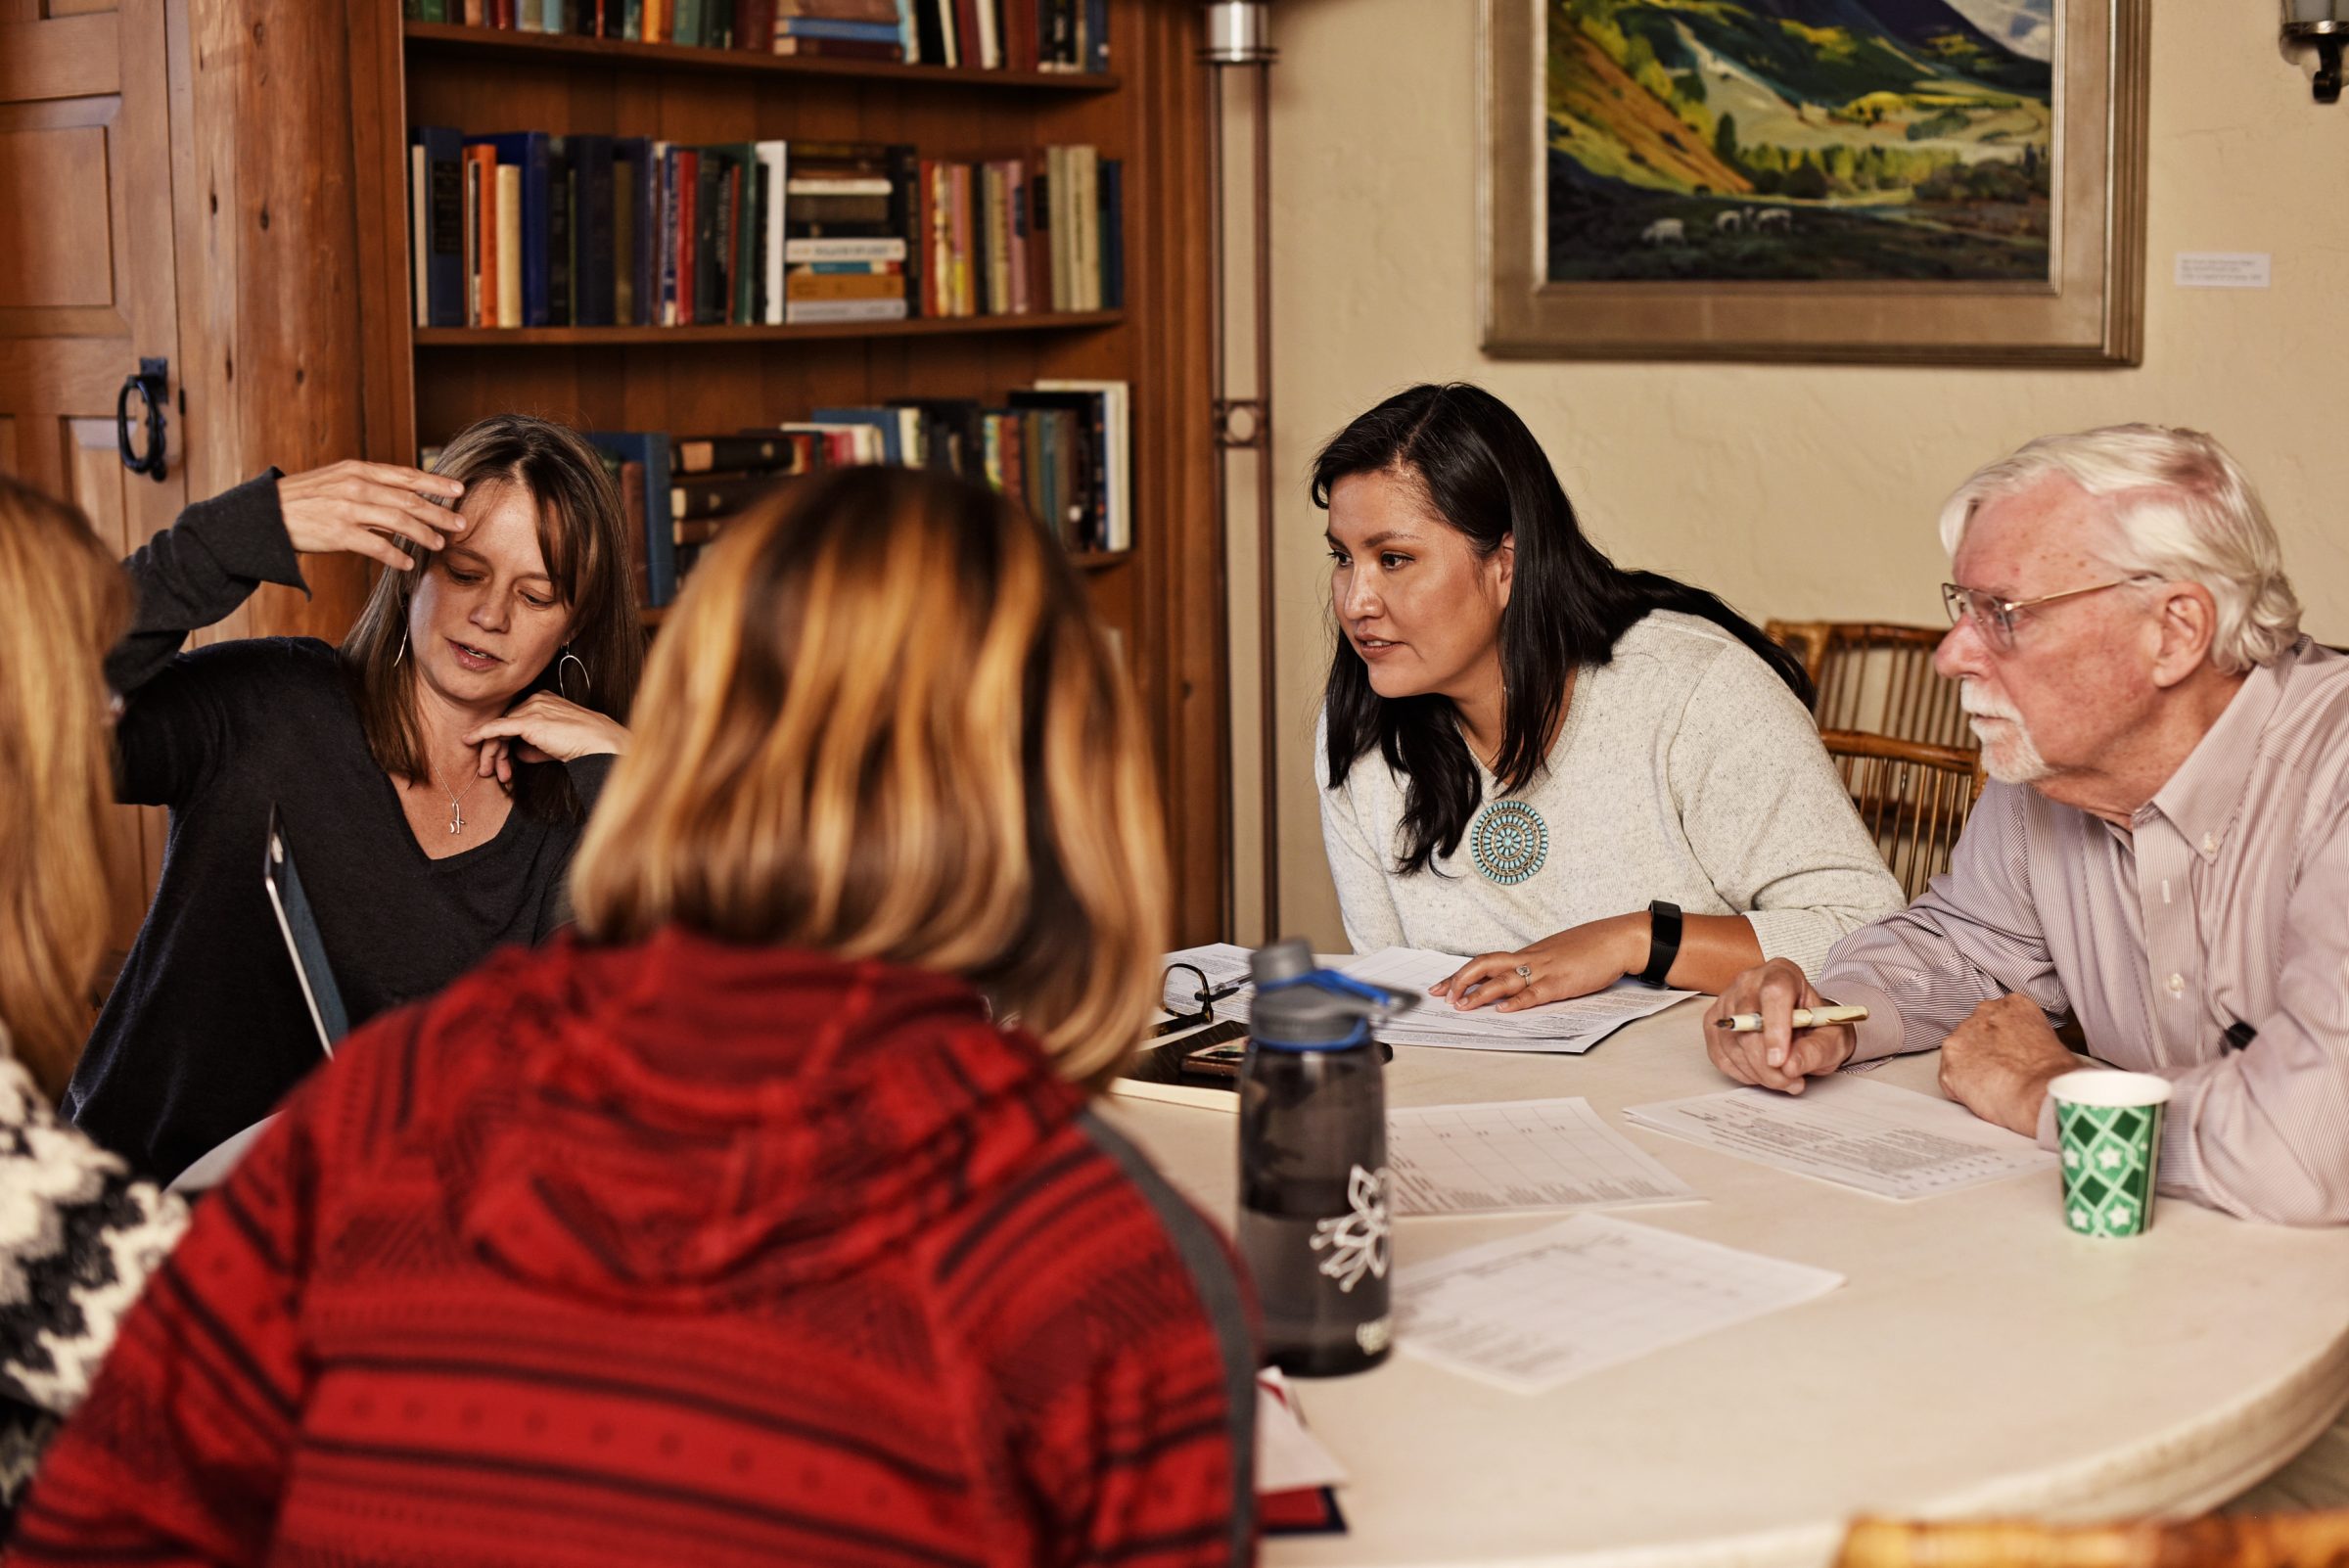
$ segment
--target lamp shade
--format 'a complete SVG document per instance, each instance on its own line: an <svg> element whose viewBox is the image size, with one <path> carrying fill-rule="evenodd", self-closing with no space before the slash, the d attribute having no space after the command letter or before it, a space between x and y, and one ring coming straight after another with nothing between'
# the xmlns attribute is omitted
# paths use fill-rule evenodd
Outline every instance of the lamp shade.
<svg viewBox="0 0 2349 1568"><path fill-rule="evenodd" d="M2284 19L2287 23L2303 24L2328 23L2349 23L2349 0L2284 0Z"/></svg>

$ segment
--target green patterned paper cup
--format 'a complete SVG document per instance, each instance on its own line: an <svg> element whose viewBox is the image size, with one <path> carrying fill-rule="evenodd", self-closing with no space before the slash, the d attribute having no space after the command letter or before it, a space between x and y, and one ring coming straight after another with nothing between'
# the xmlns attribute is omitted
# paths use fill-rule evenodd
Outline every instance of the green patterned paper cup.
<svg viewBox="0 0 2349 1568"><path fill-rule="evenodd" d="M2087 1069L2058 1076L2048 1086L2055 1103L2066 1224L2077 1233L2100 1237L2127 1237L2142 1233L2150 1224L2164 1107L2172 1093L2171 1082L2153 1075Z"/></svg>

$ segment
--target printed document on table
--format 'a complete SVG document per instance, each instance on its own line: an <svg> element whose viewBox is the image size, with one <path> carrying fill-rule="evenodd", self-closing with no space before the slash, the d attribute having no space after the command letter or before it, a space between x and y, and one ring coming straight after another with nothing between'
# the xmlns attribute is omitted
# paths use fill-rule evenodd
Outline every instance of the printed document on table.
<svg viewBox="0 0 2349 1568"><path fill-rule="evenodd" d="M1843 1283L1842 1275L1597 1215L1580 1215L1554 1225L1397 1270L1393 1294L1399 1344L1406 1353L1517 1392L1534 1394L1594 1371L1827 1294Z"/></svg>
<svg viewBox="0 0 2349 1568"><path fill-rule="evenodd" d="M1696 1201L1698 1193L1605 1123L1585 1098L1571 1098L1393 1109L1388 1117L1388 1154L1393 1204L1402 1215L1472 1214L1549 1209L1585 1209Z"/></svg>
<svg viewBox="0 0 2349 1568"><path fill-rule="evenodd" d="M1505 1013L1489 1006L1465 1011L1455 1009L1448 998L1432 997L1402 1013L1377 1031L1379 1038L1392 1042L1468 1048L1572 1053L1582 1053L1624 1025L1661 1010L1693 992L1654 989L1627 980L1607 990L1585 996ZM1456 972L1467 960L1455 954L1392 946L1347 960L1340 967L1355 978L1421 992Z"/></svg>
<svg viewBox="0 0 2349 1568"><path fill-rule="evenodd" d="M1460 1012L1445 998L1430 998L1400 1011L1376 1032L1387 1042L1471 1048L1567 1053L1584 1052L1617 1028L1665 1008L1693 992L1649 988L1627 980L1608 990L1574 999L1502 1014L1491 1006ZM1164 1005L1173 1015L1198 1012L1199 977L1174 965L1187 964L1198 970L1211 990L1230 982L1245 982L1250 971L1251 950L1235 945L1218 943L1168 953ZM1429 987L1454 974L1467 960L1459 955L1413 948L1392 947L1343 960L1337 967L1357 979L1425 994ZM1247 1019L1254 987L1244 985L1232 995L1214 1003L1217 1018Z"/></svg>
<svg viewBox="0 0 2349 1568"><path fill-rule="evenodd" d="M1646 1128L1790 1172L1900 1200L1927 1197L2056 1167L2056 1156L2027 1137L1981 1120L1954 1101L1858 1078L1835 1076L1812 1080L1799 1097L1754 1086L1627 1109L1627 1119Z"/></svg>

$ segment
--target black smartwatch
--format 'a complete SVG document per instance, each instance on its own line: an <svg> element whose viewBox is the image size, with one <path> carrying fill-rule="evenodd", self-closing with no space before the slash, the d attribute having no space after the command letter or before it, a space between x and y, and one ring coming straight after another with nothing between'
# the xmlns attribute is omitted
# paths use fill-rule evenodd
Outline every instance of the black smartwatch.
<svg viewBox="0 0 2349 1568"><path fill-rule="evenodd" d="M1637 978L1641 983L1654 988L1664 988L1681 946L1683 927L1682 911L1676 903L1660 899L1651 902L1647 909L1651 917L1651 944L1647 965Z"/></svg>

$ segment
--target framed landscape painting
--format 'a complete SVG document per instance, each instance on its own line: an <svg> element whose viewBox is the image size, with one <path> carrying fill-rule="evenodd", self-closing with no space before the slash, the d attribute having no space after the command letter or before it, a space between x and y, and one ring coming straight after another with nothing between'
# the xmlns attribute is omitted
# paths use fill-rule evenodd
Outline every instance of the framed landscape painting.
<svg viewBox="0 0 2349 1568"><path fill-rule="evenodd" d="M1547 357L2134 365L2142 352L2147 0L1483 0L1485 347L1492 354Z"/></svg>

